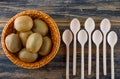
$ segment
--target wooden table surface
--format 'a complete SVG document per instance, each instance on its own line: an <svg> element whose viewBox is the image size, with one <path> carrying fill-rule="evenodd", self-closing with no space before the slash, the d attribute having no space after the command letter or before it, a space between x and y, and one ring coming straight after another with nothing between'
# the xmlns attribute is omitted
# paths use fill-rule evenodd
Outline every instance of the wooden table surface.
<svg viewBox="0 0 120 79"><path fill-rule="evenodd" d="M116 79L120 79L120 33L120 0L0 0L0 35L1 37L2 30L5 25L10 18L16 14L22 11L30 9L34 9L43 11L51 16L56 22L60 31L61 35L65 29L69 29L69 25L72 18L77 18L80 20L82 28L83 28L84 22L87 19L85 18L91 17L95 20L96 24L96 29L100 29L99 28L100 21L104 18L106 18L110 19L112 25L111 30L114 30L118 35L118 39L119 39L117 44L115 47L115 75ZM50 63L43 67L38 69L30 70L18 67L15 65L5 56L0 43L0 79L65 79L66 55L65 45L62 40L61 43L57 56L56 54L56 56ZM90 76L87 75L88 71L88 63L88 42L85 46L85 79L95 79L95 70L96 66L95 61L96 63L95 52L95 46L92 42L92 52L93 56L92 61L92 75ZM78 42L77 47L77 74L76 76L72 76L72 65L73 47L71 43L70 48L70 79L80 79L80 72L81 64L80 66L81 59L80 54L81 48ZM108 44L107 45L107 76L105 76L103 75L102 64L102 45L101 43L100 50L100 79L110 79L111 74L109 73L111 72L110 65L110 48Z"/></svg>

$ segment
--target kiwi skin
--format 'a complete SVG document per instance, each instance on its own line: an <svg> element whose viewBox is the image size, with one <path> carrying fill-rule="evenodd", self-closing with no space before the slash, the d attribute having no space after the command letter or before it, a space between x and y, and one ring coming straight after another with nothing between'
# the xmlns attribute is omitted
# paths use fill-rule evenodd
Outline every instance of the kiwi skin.
<svg viewBox="0 0 120 79"><path fill-rule="evenodd" d="M28 38L26 44L26 49L32 53L37 53L41 47L43 42L43 39L41 34L37 33L32 33Z"/></svg>
<svg viewBox="0 0 120 79"><path fill-rule="evenodd" d="M39 33L43 36L46 36L48 32L48 28L47 24L43 21L39 19L35 19L34 21L33 19L34 24L32 30L34 32Z"/></svg>
<svg viewBox="0 0 120 79"><path fill-rule="evenodd" d="M39 51L39 53L41 56L45 56L49 54L51 50L52 46L52 42L50 38L48 36L44 36L46 37L43 37L43 43Z"/></svg>
<svg viewBox="0 0 120 79"><path fill-rule="evenodd" d="M30 31L27 31L25 32L20 32L19 35L20 38L23 46L25 47L26 45L27 40L29 36L34 32Z"/></svg>
<svg viewBox="0 0 120 79"><path fill-rule="evenodd" d="M28 63L36 61L38 57L38 53L32 53L27 50L25 49L27 48L23 48L19 53L18 56L20 59L21 60L25 62L30 62Z"/></svg>
<svg viewBox="0 0 120 79"><path fill-rule="evenodd" d="M29 16L24 15L26 16L21 16L16 18L14 22L14 27L17 31L22 32L31 30L33 26L33 21L31 17Z"/></svg>
<svg viewBox="0 0 120 79"><path fill-rule="evenodd" d="M20 39L18 35L19 34L12 33L8 35L5 39L5 43L7 48L11 53L15 53L19 51L21 48L22 47Z"/></svg>

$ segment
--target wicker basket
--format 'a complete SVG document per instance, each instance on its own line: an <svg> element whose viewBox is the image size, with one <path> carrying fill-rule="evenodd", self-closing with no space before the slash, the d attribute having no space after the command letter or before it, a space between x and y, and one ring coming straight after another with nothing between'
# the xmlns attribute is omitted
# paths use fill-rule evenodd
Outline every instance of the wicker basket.
<svg viewBox="0 0 120 79"><path fill-rule="evenodd" d="M1 38L2 47L6 56L15 64L18 66L29 69L32 69L39 68L47 64L48 63L54 58L58 51L60 44L60 35L59 30L56 24L52 18L48 15L40 11L34 10L26 10L28 11L24 11L15 15L15 16L11 18L5 26L2 32L2 40ZM34 20L34 18L38 18L41 19L47 23L50 30L52 40L53 44L52 50L51 50L50 54L41 59L40 59L37 61L33 63L26 63L22 61L15 55L9 52L6 47L5 43L5 39L7 35L13 32L15 32L14 25L13 27L14 23L14 20L18 17L23 15L27 15L33 18Z"/></svg>

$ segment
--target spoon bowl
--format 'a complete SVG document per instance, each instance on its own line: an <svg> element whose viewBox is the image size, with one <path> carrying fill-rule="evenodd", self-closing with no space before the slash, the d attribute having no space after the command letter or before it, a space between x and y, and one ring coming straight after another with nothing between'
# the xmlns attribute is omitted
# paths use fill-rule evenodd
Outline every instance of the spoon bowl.
<svg viewBox="0 0 120 79"><path fill-rule="evenodd" d="M64 43L69 46L72 41L73 37L71 31L67 29L67 30L64 31L62 37Z"/></svg>
<svg viewBox="0 0 120 79"><path fill-rule="evenodd" d="M109 19L106 18L102 20L100 24L100 28L103 33L103 34L107 34L109 31L111 27L111 23L110 23Z"/></svg>
<svg viewBox="0 0 120 79"><path fill-rule="evenodd" d="M85 21L85 25L84 25L87 32L91 34L95 27L95 23L93 19L90 17Z"/></svg>
<svg viewBox="0 0 120 79"><path fill-rule="evenodd" d="M87 32L84 30L80 30L78 34L78 40L79 42L82 46L87 42L88 38Z"/></svg>
<svg viewBox="0 0 120 79"><path fill-rule="evenodd" d="M113 31L112 31L108 34L107 41L108 39L108 44L113 47L114 47L114 46L117 42L118 38L116 33Z"/></svg>
<svg viewBox="0 0 120 79"><path fill-rule="evenodd" d="M97 47L102 41L102 34L99 30L95 30L97 31L94 31L93 36L93 41Z"/></svg>
<svg viewBox="0 0 120 79"><path fill-rule="evenodd" d="M78 19L76 18L75 18L71 21L70 26L70 28L74 35L75 34L80 30L80 24Z"/></svg>

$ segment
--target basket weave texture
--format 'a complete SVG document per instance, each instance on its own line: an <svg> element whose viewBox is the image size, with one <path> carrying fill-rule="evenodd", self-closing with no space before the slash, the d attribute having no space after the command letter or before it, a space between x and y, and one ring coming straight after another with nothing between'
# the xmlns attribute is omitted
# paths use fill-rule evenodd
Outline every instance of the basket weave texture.
<svg viewBox="0 0 120 79"><path fill-rule="evenodd" d="M28 69L32 69L39 68L45 65L51 61L55 56L57 53L59 49L60 43L60 35L59 30L56 23L55 22L50 16L43 12L36 10L27 10L22 12L21 12L12 17L7 23L4 28L2 32L2 37L1 41L3 50L6 56L15 64L20 67L26 68ZM42 20L46 22L48 25L51 35L51 37L53 45L52 49L49 55L46 56L41 59L38 60L38 61L31 63L26 63L22 61L14 54L10 53L7 49L5 44L5 40L6 36L10 34L11 33L15 32L14 25L14 21L17 17L22 16L24 15L27 15L31 17L33 19L37 18Z"/></svg>

